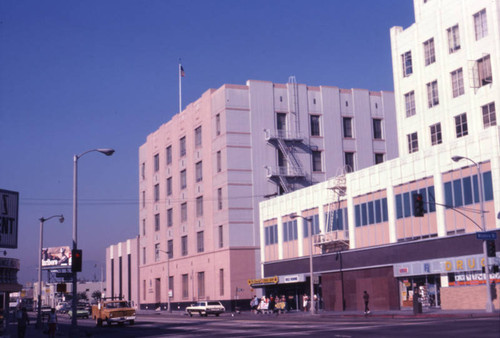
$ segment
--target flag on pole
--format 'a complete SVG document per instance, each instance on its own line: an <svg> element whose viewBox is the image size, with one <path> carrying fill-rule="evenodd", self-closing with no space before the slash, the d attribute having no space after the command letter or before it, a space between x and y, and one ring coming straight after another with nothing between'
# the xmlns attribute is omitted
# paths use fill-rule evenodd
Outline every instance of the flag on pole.
<svg viewBox="0 0 500 338"><path fill-rule="evenodd" d="M182 64L180 67L180 71L181 77L185 77L185 73Z"/></svg>

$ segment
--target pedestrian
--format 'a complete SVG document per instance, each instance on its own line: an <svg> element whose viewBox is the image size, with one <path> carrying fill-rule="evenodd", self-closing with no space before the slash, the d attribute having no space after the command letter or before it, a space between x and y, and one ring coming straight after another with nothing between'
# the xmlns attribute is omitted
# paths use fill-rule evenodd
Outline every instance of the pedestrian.
<svg viewBox="0 0 500 338"><path fill-rule="evenodd" d="M365 289L363 296L365 307L364 313L367 314L369 314L370 313L369 306L368 307L369 303L369 295Z"/></svg>
<svg viewBox="0 0 500 338"><path fill-rule="evenodd" d="M306 312L308 311L308 308L309 304L307 295L304 294L303 299L303 311Z"/></svg>
<svg viewBox="0 0 500 338"><path fill-rule="evenodd" d="M53 338L55 337L55 333L57 329L57 316L55 312L55 308L52 308L50 314L49 312L48 321L48 331L49 337Z"/></svg>
<svg viewBox="0 0 500 338"><path fill-rule="evenodd" d="M18 310L16 314L17 321L18 327L18 336L19 338L23 338L25 337L26 329L27 325L29 325L29 318L27 314L27 310L24 306L23 308Z"/></svg>
<svg viewBox="0 0 500 338"><path fill-rule="evenodd" d="M257 312L257 308L259 304L259 300L255 294L250 304L252 312L255 313Z"/></svg>

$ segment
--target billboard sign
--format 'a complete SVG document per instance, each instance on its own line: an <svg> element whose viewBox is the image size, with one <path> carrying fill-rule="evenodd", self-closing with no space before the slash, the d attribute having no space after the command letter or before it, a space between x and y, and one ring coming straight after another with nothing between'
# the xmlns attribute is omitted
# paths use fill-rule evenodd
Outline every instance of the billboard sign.
<svg viewBox="0 0 500 338"><path fill-rule="evenodd" d="M60 246L58 247L51 247L42 249L42 267L54 269L63 268L71 268L71 250L69 246Z"/></svg>
<svg viewBox="0 0 500 338"><path fill-rule="evenodd" d="M19 194L18 192L11 191L0 189L0 248L18 248L18 216Z"/></svg>

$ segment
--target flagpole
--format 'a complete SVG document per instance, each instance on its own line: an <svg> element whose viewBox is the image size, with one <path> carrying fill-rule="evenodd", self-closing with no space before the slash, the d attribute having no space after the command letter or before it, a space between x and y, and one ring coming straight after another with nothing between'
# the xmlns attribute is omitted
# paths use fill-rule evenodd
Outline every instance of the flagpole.
<svg viewBox="0 0 500 338"><path fill-rule="evenodd" d="M179 113L183 112L182 111L182 92L181 77L182 79L181 72L182 65L181 64L181 60L179 59L178 71L179 83Z"/></svg>

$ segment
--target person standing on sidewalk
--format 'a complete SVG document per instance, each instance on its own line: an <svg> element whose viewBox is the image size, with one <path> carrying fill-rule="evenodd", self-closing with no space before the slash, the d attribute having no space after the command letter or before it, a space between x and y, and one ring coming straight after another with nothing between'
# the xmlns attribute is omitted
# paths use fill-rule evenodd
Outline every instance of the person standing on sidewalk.
<svg viewBox="0 0 500 338"><path fill-rule="evenodd" d="M363 296L365 307L364 313L367 314L369 314L370 313L369 306L368 307L369 303L369 295L365 289Z"/></svg>
<svg viewBox="0 0 500 338"><path fill-rule="evenodd" d="M52 308L50 314L49 312L48 321L48 333L50 338L56 337L55 336L55 335L57 328L57 316L55 312L55 308Z"/></svg>
<svg viewBox="0 0 500 338"><path fill-rule="evenodd" d="M28 324L29 326L29 319L26 308L24 307L23 306L21 310L20 308L16 314L18 327L18 337L20 338L24 338L26 333L26 328Z"/></svg>

